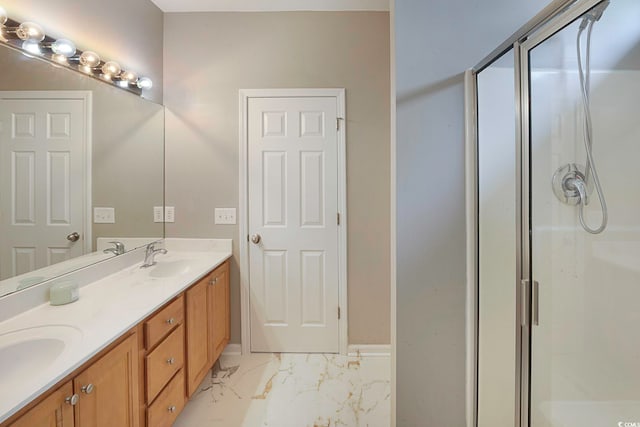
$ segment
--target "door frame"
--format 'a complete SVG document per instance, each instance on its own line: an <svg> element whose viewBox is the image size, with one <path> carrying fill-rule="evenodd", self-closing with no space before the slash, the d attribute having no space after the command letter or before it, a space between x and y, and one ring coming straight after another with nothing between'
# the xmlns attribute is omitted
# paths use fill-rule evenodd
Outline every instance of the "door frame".
<svg viewBox="0 0 640 427"><path fill-rule="evenodd" d="M240 281L241 313L241 354L250 354L250 320L249 255L248 234L248 105L250 98L316 97L336 97L338 122L337 148L338 158L338 210L340 214L340 225L338 229L338 285L340 316L338 323L339 351L341 355L347 355L348 339L347 261L347 210L346 177L346 115L345 88L301 88L297 89L239 89L239 210L238 215L239 239Z"/></svg>
<svg viewBox="0 0 640 427"><path fill-rule="evenodd" d="M84 122L84 143L82 157L84 159L83 166L84 180L82 197L83 213L83 223L82 227L83 237L83 255L92 252L92 217L91 213L92 209L92 91L71 90L53 91L30 91L0 91L0 100L18 100L41 99L53 100L57 99L64 100L79 100L83 102Z"/></svg>

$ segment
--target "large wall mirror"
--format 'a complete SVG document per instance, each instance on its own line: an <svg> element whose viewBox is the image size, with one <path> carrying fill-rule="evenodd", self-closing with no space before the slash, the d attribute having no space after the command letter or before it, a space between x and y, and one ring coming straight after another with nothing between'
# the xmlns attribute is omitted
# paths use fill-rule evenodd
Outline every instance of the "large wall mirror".
<svg viewBox="0 0 640 427"><path fill-rule="evenodd" d="M164 236L164 223L154 221L154 208L164 205L164 110L162 106L98 80L42 60L33 58L0 43L0 296L13 292L117 255L115 250L103 252L110 240L122 240L127 251Z"/></svg>

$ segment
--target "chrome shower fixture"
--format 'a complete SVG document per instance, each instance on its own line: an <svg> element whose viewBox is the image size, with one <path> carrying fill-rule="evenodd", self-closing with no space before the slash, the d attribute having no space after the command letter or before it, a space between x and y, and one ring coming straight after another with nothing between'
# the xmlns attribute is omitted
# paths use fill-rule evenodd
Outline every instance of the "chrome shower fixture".
<svg viewBox="0 0 640 427"><path fill-rule="evenodd" d="M584 166L573 163L569 163L558 168L555 172L552 179L552 186L555 196L563 203L574 206L582 202L584 193L585 204L588 204L588 198L593 192L593 184L587 181Z"/></svg>
<svg viewBox="0 0 640 427"><path fill-rule="evenodd" d="M589 22L595 22L599 21L602 16L603 16L604 12L609 5L611 0L605 0L595 6L591 9L584 15L583 20L580 26L581 29L585 29Z"/></svg>

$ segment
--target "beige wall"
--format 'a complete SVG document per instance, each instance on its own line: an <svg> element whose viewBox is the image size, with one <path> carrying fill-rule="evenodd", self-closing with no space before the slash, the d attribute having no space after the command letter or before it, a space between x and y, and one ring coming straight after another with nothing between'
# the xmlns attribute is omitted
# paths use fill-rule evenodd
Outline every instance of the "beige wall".
<svg viewBox="0 0 640 427"><path fill-rule="evenodd" d="M234 257L232 273L232 342L240 343L240 312L238 258L238 226L214 226L214 207L238 207L238 127L238 89L248 88L345 87L347 114L348 258L349 342L353 344L386 344L390 342L389 268L389 194L390 86L389 61L389 15L385 12L286 12L282 13L182 13L165 15L165 56L166 154L167 205L176 207L176 224L167 224L167 237L225 237L234 239Z"/></svg>
<svg viewBox="0 0 640 427"><path fill-rule="evenodd" d="M68 38L74 41L80 50L93 50L104 58L118 61L123 67L136 71L141 75L149 76L154 82L154 88L144 96L157 102L162 102L162 68L163 58L162 53L163 13L149 0L30 0L3 0L2 5L7 11L10 17L21 22L27 20L36 22L43 26L48 35Z"/></svg>
<svg viewBox="0 0 640 427"><path fill-rule="evenodd" d="M396 146L397 239L396 394L397 427L430 426L465 426L466 346L465 331L466 287L464 113L464 70L473 66L548 3L548 0L458 0L436 1L394 0L397 97Z"/></svg>

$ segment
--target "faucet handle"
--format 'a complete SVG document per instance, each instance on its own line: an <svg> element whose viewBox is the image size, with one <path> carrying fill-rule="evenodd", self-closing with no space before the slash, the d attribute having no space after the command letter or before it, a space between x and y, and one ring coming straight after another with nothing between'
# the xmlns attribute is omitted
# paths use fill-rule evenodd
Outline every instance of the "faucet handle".
<svg viewBox="0 0 640 427"><path fill-rule="evenodd" d="M114 244L116 248L108 249L107 249L103 252L107 253L108 252L112 252L118 255L124 254L125 251L125 247L123 243L118 241L112 241L108 243L110 244Z"/></svg>

